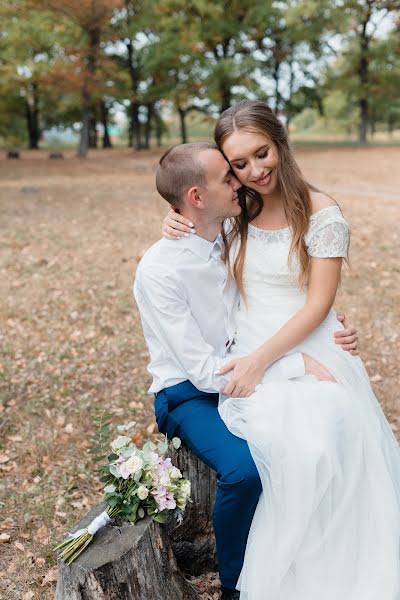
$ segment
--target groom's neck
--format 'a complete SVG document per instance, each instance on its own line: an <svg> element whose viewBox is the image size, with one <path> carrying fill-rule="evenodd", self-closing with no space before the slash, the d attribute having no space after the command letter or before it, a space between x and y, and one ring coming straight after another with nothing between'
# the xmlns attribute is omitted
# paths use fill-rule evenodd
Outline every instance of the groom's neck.
<svg viewBox="0 0 400 600"><path fill-rule="evenodd" d="M200 237L209 241L213 242L220 233L221 233L223 221L213 221L201 212L194 214L192 214L187 211L182 210L181 215L192 221L195 225L196 234Z"/></svg>
<svg viewBox="0 0 400 600"><path fill-rule="evenodd" d="M221 232L222 228L222 223L208 223L204 224L197 221L195 227L197 235L202 238L211 242L213 242L216 238Z"/></svg>

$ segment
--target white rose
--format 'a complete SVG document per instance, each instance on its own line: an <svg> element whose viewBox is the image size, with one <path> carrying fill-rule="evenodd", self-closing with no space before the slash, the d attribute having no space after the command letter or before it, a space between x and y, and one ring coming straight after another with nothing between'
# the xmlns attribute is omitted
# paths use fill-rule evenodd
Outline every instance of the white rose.
<svg viewBox="0 0 400 600"><path fill-rule="evenodd" d="M171 479L180 479L182 476L182 474L180 470L176 467L172 467L169 471L169 475Z"/></svg>
<svg viewBox="0 0 400 600"><path fill-rule="evenodd" d="M142 485L138 488L137 492L137 496L138 496L140 500L144 500L148 497L149 491L145 486Z"/></svg>
<svg viewBox="0 0 400 600"><path fill-rule="evenodd" d="M143 465L143 459L138 456L131 456L126 462L125 466L128 471L132 474L133 474L142 469Z"/></svg>
<svg viewBox="0 0 400 600"><path fill-rule="evenodd" d="M191 485L190 481L186 480L182 485L181 487L181 491L183 494L183 495L187 497L190 496L191 490Z"/></svg>
<svg viewBox="0 0 400 600"><path fill-rule="evenodd" d="M160 482L161 485L166 487L170 486L171 483L170 478L168 473L164 473L160 478L159 482Z"/></svg>

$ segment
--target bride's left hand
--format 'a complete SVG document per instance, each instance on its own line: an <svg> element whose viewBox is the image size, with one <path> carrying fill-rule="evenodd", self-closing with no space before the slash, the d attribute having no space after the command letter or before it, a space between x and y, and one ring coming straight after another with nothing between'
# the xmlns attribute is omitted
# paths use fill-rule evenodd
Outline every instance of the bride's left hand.
<svg viewBox="0 0 400 600"><path fill-rule="evenodd" d="M218 374L223 375L233 371L231 379L224 388L223 393L232 397L238 398L250 396L255 391L255 387L259 384L265 371L265 366L260 365L255 355L250 355L245 357L231 360L218 371Z"/></svg>

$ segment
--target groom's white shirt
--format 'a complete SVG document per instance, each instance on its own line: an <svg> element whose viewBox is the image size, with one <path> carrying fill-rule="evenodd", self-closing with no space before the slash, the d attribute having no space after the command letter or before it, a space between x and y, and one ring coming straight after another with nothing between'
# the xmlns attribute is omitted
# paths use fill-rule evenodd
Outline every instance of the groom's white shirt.
<svg viewBox="0 0 400 600"><path fill-rule="evenodd" d="M213 243L194 234L175 241L162 239L148 249L138 265L134 286L134 295L139 308L144 334L149 350L151 359L148 370L154 379L148 393L156 393L162 389L189 379L196 388L206 392L221 392L232 375L220 376L215 373L226 361L226 352L233 340L236 328L235 316L239 301L239 294L235 281L229 280L226 267L221 258L222 240L220 234ZM295 353L283 357L268 369L267 374L272 379L287 379L304 375L304 364L301 354Z"/></svg>

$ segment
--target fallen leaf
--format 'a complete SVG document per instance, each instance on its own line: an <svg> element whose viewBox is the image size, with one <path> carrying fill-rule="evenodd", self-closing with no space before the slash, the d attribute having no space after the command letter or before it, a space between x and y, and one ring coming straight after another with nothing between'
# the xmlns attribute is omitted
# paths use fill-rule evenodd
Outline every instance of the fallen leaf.
<svg viewBox="0 0 400 600"><path fill-rule="evenodd" d="M39 527L36 533L36 536L40 542L43 542L47 540L49 536L48 529L44 524L43 526Z"/></svg>
<svg viewBox="0 0 400 600"><path fill-rule="evenodd" d="M156 423L154 422L152 422L146 429L147 433L150 434L154 433L154 431L156 427Z"/></svg>
<svg viewBox="0 0 400 600"><path fill-rule="evenodd" d="M381 375L377 374L373 376L370 379L371 382L375 383L383 381L383 377Z"/></svg>
<svg viewBox="0 0 400 600"><path fill-rule="evenodd" d="M43 587L46 585L54 582L57 581L57 569L55 568L53 568L49 570L44 577L41 586Z"/></svg>
<svg viewBox="0 0 400 600"><path fill-rule="evenodd" d="M23 440L22 436L16 435L12 436L8 436L8 439L13 442L22 442Z"/></svg>
<svg viewBox="0 0 400 600"><path fill-rule="evenodd" d="M11 538L10 534L2 533L0 535L0 544L9 543Z"/></svg>
<svg viewBox="0 0 400 600"><path fill-rule="evenodd" d="M17 541L15 541L14 544L15 547L19 550L23 552L25 552L25 548L23 544L21 542Z"/></svg>
<svg viewBox="0 0 400 600"><path fill-rule="evenodd" d="M36 557L35 564L39 567L43 567L45 564L45 559L40 557L38 557L37 559Z"/></svg>
<svg viewBox="0 0 400 600"><path fill-rule="evenodd" d="M3 464L9 461L10 459L10 457L9 456L5 454L1 454L0 457L0 464Z"/></svg>

